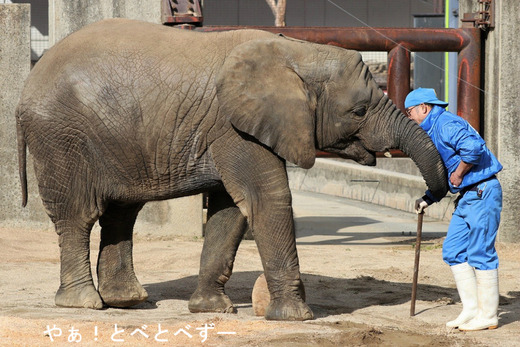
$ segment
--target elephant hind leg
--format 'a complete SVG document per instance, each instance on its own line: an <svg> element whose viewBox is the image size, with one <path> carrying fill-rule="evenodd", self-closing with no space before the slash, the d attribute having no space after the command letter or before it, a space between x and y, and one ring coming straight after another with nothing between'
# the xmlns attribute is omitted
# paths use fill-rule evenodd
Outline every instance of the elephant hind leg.
<svg viewBox="0 0 520 347"><path fill-rule="evenodd" d="M99 285L98 290L105 304L115 307L127 307L135 305L144 301L148 298L148 294L139 282L134 272L132 255L133 241L132 242L133 229L138 213L144 205L143 203L135 204L125 204L109 203L104 213L100 218L101 234L100 249L98 259L97 272Z"/></svg>
<svg viewBox="0 0 520 347"><path fill-rule="evenodd" d="M216 192L209 195L208 220L206 225L204 245L201 256L199 277L197 289L191 297L189 303L189 312L214 312L235 313L236 311L229 297L225 294L224 287L231 275L236 252L247 227L245 218L238 209L229 195L225 192Z"/></svg>
<svg viewBox="0 0 520 347"><path fill-rule="evenodd" d="M102 200L103 195L96 183L96 171L92 168L87 159L92 156L84 150L89 147L78 137L71 136L73 129L66 127L65 123L60 121L52 114L38 114L31 111L28 116L35 121L27 122L26 134L31 134L28 138L28 145L33 157L35 173L38 181L39 194L46 211L55 226L59 239L61 268L60 273L60 286L56 294L55 301L56 305L67 307L85 307L99 309L103 308L103 302L93 283L91 270L90 255L90 235L92 227L98 219L104 208Z"/></svg>
<svg viewBox="0 0 520 347"><path fill-rule="evenodd" d="M57 306L70 307L81 307L97 309L103 308L103 303L100 296L94 286L92 278L90 263L90 231L94 222L87 224L69 221L60 221L55 223L56 229L59 237L61 268L60 273L60 286L55 297L55 302Z"/></svg>

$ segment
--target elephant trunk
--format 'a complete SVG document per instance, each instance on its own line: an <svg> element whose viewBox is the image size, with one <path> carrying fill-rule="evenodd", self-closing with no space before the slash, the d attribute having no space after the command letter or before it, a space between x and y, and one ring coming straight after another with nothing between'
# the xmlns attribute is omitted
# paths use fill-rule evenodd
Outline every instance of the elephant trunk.
<svg viewBox="0 0 520 347"><path fill-rule="evenodd" d="M391 139L389 141L394 143L388 148L395 148L399 149L409 156L415 163L419 169L429 189L436 199L440 200L445 196L448 190L448 185L446 169L440 156L436 148L428 134L415 122L407 117L400 111L396 107L388 98L385 107L390 116L385 118L389 121L387 128L390 132Z"/></svg>

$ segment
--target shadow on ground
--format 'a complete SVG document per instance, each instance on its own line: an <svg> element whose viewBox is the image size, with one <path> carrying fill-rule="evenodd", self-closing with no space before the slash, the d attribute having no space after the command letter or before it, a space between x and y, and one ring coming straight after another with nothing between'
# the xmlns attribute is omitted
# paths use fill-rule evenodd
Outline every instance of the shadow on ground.
<svg viewBox="0 0 520 347"><path fill-rule="evenodd" d="M337 278L311 274L302 274L307 294L307 302L311 307L317 317L348 313L374 305L398 305L410 301L411 283L400 283L378 280L368 276L362 276L355 278ZM153 308L161 300L188 300L197 287L197 276L190 276L175 280L144 285L149 295L147 303L135 307L137 308ZM226 292L234 303L241 306L251 304L251 292L257 278L262 272L256 271L234 273L226 288ZM419 284L417 300L436 301L442 302L449 301L457 296L455 289L436 286ZM356 296L356 300L347 300L351 296Z"/></svg>
<svg viewBox="0 0 520 347"><path fill-rule="evenodd" d="M360 276L356 278L339 278L303 273L302 278L305 285L307 296L307 302L313 311L316 319L333 315L348 314L361 309L376 305L399 305L410 301L411 293L411 284L379 280L369 276ZM153 309L157 307L157 303L163 300L185 300L187 305L189 298L196 288L197 282L197 276L190 276L175 280L149 284L144 286L150 296L147 302L134 307L138 309ZM251 307L251 292L255 282L261 272L257 271L235 272L226 287L226 292L236 306L240 309ZM426 301L436 303L440 306L450 305L459 300L456 289L432 285L418 284L417 295L417 300ZM520 313L510 308L520 306L520 292L511 292L506 296L500 296L500 324L506 324L520 320Z"/></svg>
<svg viewBox="0 0 520 347"><path fill-rule="evenodd" d="M378 220L370 218L354 216L355 217L319 216L314 216L310 217L301 217L295 218L295 224L297 244L318 245L348 244L353 243L357 245L394 245L415 242L417 227L414 223L382 223ZM423 222L422 239L426 241L443 237L446 235L446 231L427 230L427 225ZM313 237L312 241L306 240L305 237ZM356 228L356 231L347 231L351 228Z"/></svg>

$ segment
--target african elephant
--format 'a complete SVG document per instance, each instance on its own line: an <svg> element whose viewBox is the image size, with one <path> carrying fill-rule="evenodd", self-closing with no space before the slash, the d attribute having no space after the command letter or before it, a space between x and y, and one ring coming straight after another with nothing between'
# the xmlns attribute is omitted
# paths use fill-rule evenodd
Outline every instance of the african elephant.
<svg viewBox="0 0 520 347"><path fill-rule="evenodd" d="M285 165L286 160L307 169L314 165L316 149L333 152L371 166L375 163L375 152L399 147L414 160L435 196L442 199L448 189L443 163L427 134L398 110L377 86L358 52L296 40L258 30L242 30L218 33L200 33L131 20L113 19L96 23L79 30L53 46L34 67L26 83L16 114L23 204L27 203L26 147L33 156L40 196L59 236L61 268L61 283L54 300L58 306L100 308L104 305L126 307L146 300L147 294L134 274L132 256L132 236L134 223L141 208L148 201L175 198L208 191L212 200L202 255L198 287L188 303L191 311L234 311L232 304L224 292L224 285L231 274L235 253L244 230L251 227L260 253L271 297L265 318L277 320L303 320L312 318L312 312L301 297L302 288L295 239L290 193ZM90 230L98 219L101 227L100 249L97 266L98 288L94 287L89 260Z"/></svg>

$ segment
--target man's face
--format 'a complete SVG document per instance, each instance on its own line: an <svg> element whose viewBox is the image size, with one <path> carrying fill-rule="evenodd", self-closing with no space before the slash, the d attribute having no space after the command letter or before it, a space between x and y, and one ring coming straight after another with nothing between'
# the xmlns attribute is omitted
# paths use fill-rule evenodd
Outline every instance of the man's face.
<svg viewBox="0 0 520 347"><path fill-rule="evenodd" d="M421 124L422 122L430 112L431 108L429 105L423 104L418 104L420 105L413 106L406 109L406 114L410 119L414 120L417 124Z"/></svg>

